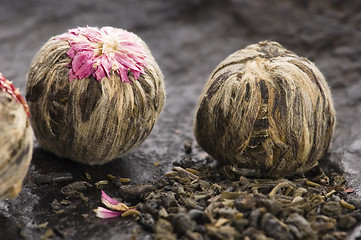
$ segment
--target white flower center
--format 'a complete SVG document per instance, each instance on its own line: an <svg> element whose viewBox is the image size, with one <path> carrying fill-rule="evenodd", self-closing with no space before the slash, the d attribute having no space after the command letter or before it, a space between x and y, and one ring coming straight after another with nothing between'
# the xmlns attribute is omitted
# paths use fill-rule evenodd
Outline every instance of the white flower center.
<svg viewBox="0 0 361 240"><path fill-rule="evenodd" d="M107 35L103 40L104 41L100 42L101 46L100 45L101 53L104 54L110 54L114 55L114 51L115 53L118 49L119 45L116 39L113 38Z"/></svg>

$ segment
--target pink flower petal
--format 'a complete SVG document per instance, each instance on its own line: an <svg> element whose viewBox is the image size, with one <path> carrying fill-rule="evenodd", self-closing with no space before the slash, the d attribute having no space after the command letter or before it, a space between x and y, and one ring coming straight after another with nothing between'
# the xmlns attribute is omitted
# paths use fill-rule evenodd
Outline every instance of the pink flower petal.
<svg viewBox="0 0 361 240"><path fill-rule="evenodd" d="M67 55L71 58L73 59L75 57L76 53L74 48L70 48L67 52ZM71 64L70 65L71 67Z"/></svg>
<svg viewBox="0 0 361 240"><path fill-rule="evenodd" d="M80 69L83 64L88 62L91 57L89 53L77 53L74 57L72 63L72 69L75 73Z"/></svg>
<svg viewBox="0 0 361 240"><path fill-rule="evenodd" d="M124 66L131 69L137 69L136 63L134 63L134 60L126 54L122 53L116 53L115 55L115 59Z"/></svg>
<svg viewBox="0 0 361 240"><path fill-rule="evenodd" d="M353 193L355 190L353 188L349 188L344 191L347 193Z"/></svg>
<svg viewBox="0 0 361 240"><path fill-rule="evenodd" d="M121 76L122 82L126 82L131 83L131 82L128 77L128 71L126 70L125 69L122 65L117 71L117 73Z"/></svg>
<svg viewBox="0 0 361 240"><path fill-rule="evenodd" d="M105 72L107 77L110 77L110 71L112 67L112 63L111 62L108 58L107 55L103 55L101 59L101 65L103 68Z"/></svg>
<svg viewBox="0 0 361 240"><path fill-rule="evenodd" d="M67 33L58 36L57 39L67 40L71 48L67 51L67 55L72 59L71 68L69 74L69 80L80 79L88 77L92 75L99 81L105 77L109 78L112 73L117 73L120 77L122 82L131 82L128 78L128 71L131 70L136 81L139 78L140 74L144 74L144 68L147 67L146 59L148 58L148 54L146 50L143 46L140 39L134 34L122 29L118 29L110 27L97 28L93 27L79 27L74 29L70 29Z"/></svg>
<svg viewBox="0 0 361 240"><path fill-rule="evenodd" d="M17 88L15 88L11 81L10 81L7 79L5 77L1 72L0 74L0 90L6 92L12 96L18 103L22 104L25 111L28 117L30 117L30 112L27 104L25 100L22 96Z"/></svg>
<svg viewBox="0 0 361 240"><path fill-rule="evenodd" d="M70 82L76 79L78 79L78 77L77 77L72 69L70 69L69 74L69 80Z"/></svg>
<svg viewBox="0 0 361 240"><path fill-rule="evenodd" d="M102 65L99 65L94 72L93 75L97 80L98 81L102 80L106 75L106 73Z"/></svg>
<svg viewBox="0 0 361 240"><path fill-rule="evenodd" d="M133 70L132 72L135 79L138 79L140 75L140 72L139 71L135 71Z"/></svg>
<svg viewBox="0 0 361 240"><path fill-rule="evenodd" d="M119 203L119 201L116 201L118 200L112 198L108 195L104 192L106 191L101 190L101 198L102 202L105 201L109 203L110 204L115 205Z"/></svg>
<svg viewBox="0 0 361 240"><path fill-rule="evenodd" d="M125 204L121 203L115 199L114 199L110 197L102 190L101 193L102 194L101 199L102 203L107 207L113 210L115 210L123 212L128 210L129 208Z"/></svg>
<svg viewBox="0 0 361 240"><path fill-rule="evenodd" d="M93 211L96 212L96 216L103 219L114 218L119 216L123 213L121 212L112 211L102 207L98 207L98 208Z"/></svg>
<svg viewBox="0 0 361 240"><path fill-rule="evenodd" d="M86 58L86 59L79 68L75 72L78 78L78 79L82 79L88 77L92 74L92 68L94 64L95 63L91 61ZM73 71L75 71L74 68Z"/></svg>

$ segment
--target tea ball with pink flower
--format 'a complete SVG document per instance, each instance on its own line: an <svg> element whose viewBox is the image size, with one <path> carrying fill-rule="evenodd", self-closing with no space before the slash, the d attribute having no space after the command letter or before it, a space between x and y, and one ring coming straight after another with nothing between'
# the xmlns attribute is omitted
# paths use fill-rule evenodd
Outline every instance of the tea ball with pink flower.
<svg viewBox="0 0 361 240"><path fill-rule="evenodd" d="M15 88L13 84L0 73L0 201L8 197L12 198L18 195L22 188L23 181L27 173L32 156L33 148L33 134L28 117L29 117L28 107L24 99L21 95L18 89Z"/></svg>
<svg viewBox="0 0 361 240"><path fill-rule="evenodd" d="M79 27L57 36L51 37L38 52L31 63L26 89L26 96L31 114L30 120L38 143L42 148L59 156L90 165L103 164L121 156L144 141L150 133L164 105L165 93L162 72L146 44L135 34L122 29L110 27Z"/></svg>

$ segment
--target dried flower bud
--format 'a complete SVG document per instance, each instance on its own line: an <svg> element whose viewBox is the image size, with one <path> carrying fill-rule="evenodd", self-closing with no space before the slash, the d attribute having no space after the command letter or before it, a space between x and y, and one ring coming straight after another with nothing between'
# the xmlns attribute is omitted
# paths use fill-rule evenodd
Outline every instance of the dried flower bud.
<svg viewBox="0 0 361 240"><path fill-rule="evenodd" d="M29 115L28 108L25 101L16 88L0 73L0 156L0 201L8 197L15 197L21 190L23 180L28 170L32 155L33 147L33 133L28 118Z"/></svg>
<svg viewBox="0 0 361 240"><path fill-rule="evenodd" d="M145 43L136 35L125 30L109 27L98 28L92 27L72 29L63 34L53 37L42 47L32 61L28 75L26 94L31 114L31 121L37 141L45 149L61 157L88 164L102 164L120 156L144 141L151 131L159 115L164 103L164 95L163 76L159 67Z"/></svg>
<svg viewBox="0 0 361 240"><path fill-rule="evenodd" d="M330 90L322 74L313 63L283 48L278 42L265 42L251 45L242 50L233 53L218 65L210 77L201 95L194 123L194 130L196 139L199 145L214 158L223 163L258 171L261 176L268 177L288 176L306 171L317 165L319 159L328 151L333 135L335 123L335 113Z"/></svg>

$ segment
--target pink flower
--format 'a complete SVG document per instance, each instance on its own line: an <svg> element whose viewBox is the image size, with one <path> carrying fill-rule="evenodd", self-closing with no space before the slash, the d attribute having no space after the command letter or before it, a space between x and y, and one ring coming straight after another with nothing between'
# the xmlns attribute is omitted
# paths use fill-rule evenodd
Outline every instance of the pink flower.
<svg viewBox="0 0 361 240"><path fill-rule="evenodd" d="M134 208L130 208L124 204L110 197L102 190L101 192L102 196L101 197L101 201L108 209L102 207L98 207L98 208L94 210L96 212L96 216L100 218L114 218L120 216L127 217L125 216L134 215L139 215L140 213ZM109 209L111 209L113 210L109 210Z"/></svg>
<svg viewBox="0 0 361 240"><path fill-rule="evenodd" d="M143 68L147 67L146 60L148 55L142 44L140 39L136 35L125 30L111 27L102 27L101 29L94 27L78 27L58 36L57 39L65 40L69 42L70 48L66 54L72 59L69 74L69 80L82 79L91 75L99 81L105 77L109 78L111 73L117 73L123 82L131 82L128 76L129 70L133 75L136 81L140 75L145 73Z"/></svg>
<svg viewBox="0 0 361 240"><path fill-rule="evenodd" d="M24 109L28 116L29 118L30 116L30 114L28 106L26 103L26 102L22 96L21 95L18 89L13 86L12 82L5 78L3 74L1 72L0 75L0 89L5 92L6 92L12 96L19 104L22 104Z"/></svg>

